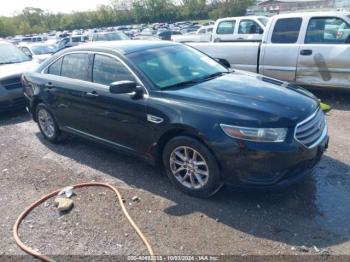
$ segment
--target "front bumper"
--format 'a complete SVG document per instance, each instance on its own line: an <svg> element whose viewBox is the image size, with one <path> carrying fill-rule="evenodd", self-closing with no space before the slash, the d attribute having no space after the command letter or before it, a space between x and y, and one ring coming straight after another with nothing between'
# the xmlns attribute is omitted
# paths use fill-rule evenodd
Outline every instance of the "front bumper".
<svg viewBox="0 0 350 262"><path fill-rule="evenodd" d="M275 145L269 145L258 143L245 142L240 144L237 150L237 143L234 151L224 153L219 155L222 171L222 178L224 182L238 189L264 189L269 190L274 189L283 188L296 183L312 172L314 168L320 160L326 148L327 150L329 138L327 133L322 139L318 145L310 149L305 147L296 141L289 144Z"/></svg>
<svg viewBox="0 0 350 262"><path fill-rule="evenodd" d="M21 109L26 107L27 101L24 96L22 88L12 89L14 90L8 90L1 86L0 87L0 112L11 111L9 110L17 109Z"/></svg>

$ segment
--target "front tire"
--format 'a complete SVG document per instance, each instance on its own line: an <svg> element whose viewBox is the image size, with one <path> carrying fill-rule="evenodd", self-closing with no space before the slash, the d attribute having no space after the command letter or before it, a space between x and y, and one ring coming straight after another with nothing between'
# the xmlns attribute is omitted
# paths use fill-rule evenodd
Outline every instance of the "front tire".
<svg viewBox="0 0 350 262"><path fill-rule="evenodd" d="M59 129L56 121L53 115L45 104L41 103L37 105L36 110L36 117L39 128L44 138L52 143L57 143L62 141L64 137L64 135Z"/></svg>
<svg viewBox="0 0 350 262"><path fill-rule="evenodd" d="M167 143L163 151L163 164L167 175L176 188L192 196L205 198L214 195L221 187L220 171L215 157L205 145L193 138L185 136L181 136L172 139Z"/></svg>

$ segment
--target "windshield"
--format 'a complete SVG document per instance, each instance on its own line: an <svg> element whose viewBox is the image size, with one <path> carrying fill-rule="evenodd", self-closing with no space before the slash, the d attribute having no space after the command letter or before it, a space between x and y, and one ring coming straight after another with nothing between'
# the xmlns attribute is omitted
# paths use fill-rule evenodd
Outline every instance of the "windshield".
<svg viewBox="0 0 350 262"><path fill-rule="evenodd" d="M268 18L267 18L261 17L263 18L258 18L259 21L265 26L266 26L268 22Z"/></svg>
<svg viewBox="0 0 350 262"><path fill-rule="evenodd" d="M51 54L56 52L57 50L57 48L55 46L51 45L34 45L36 46L31 46L31 48L34 54L36 55Z"/></svg>
<svg viewBox="0 0 350 262"><path fill-rule="evenodd" d="M194 82L201 79L222 73L230 72L227 69L212 59L198 51L189 47L181 45L176 45L174 46L170 46L146 50L129 54L128 56L135 65L144 72L153 83L161 89L192 81Z"/></svg>
<svg viewBox="0 0 350 262"><path fill-rule="evenodd" d="M108 41L125 40L129 40L129 39L125 34L121 33L120 33L115 32L115 33L100 34L96 34L94 37L94 41Z"/></svg>
<svg viewBox="0 0 350 262"><path fill-rule="evenodd" d="M31 58L26 55L19 49L15 46L11 44L7 43L0 43L0 64L6 64L19 63L32 60L31 59Z"/></svg>

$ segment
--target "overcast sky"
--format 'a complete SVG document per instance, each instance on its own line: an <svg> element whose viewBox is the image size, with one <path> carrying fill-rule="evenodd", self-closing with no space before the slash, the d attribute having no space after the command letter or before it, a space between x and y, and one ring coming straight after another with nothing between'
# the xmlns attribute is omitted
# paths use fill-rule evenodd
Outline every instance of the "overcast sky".
<svg viewBox="0 0 350 262"><path fill-rule="evenodd" d="M65 12L65 13L73 11L83 11L91 9L95 9L98 5L110 3L110 0L1 0L0 15L7 16L12 16L16 12L20 11L26 7L38 7L44 10L47 10L55 13L60 12Z"/></svg>

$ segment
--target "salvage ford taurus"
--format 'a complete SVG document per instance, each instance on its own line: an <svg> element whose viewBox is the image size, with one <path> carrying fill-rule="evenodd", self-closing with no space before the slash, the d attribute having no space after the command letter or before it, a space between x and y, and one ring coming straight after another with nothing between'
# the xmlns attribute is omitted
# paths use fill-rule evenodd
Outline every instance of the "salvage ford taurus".
<svg viewBox="0 0 350 262"><path fill-rule="evenodd" d="M242 188L262 188L267 189L286 186L299 180L311 171L318 162L328 144L327 124L317 99L309 92L276 80L240 71L229 70L211 58L189 47L177 43L153 41L121 41L90 44L61 51L43 63L37 71L24 74L22 79L33 117L45 138L52 142L59 142L66 132L94 140L130 154L141 156L153 163L161 165L174 185L181 190L194 196L205 197L212 195L225 183Z"/></svg>

